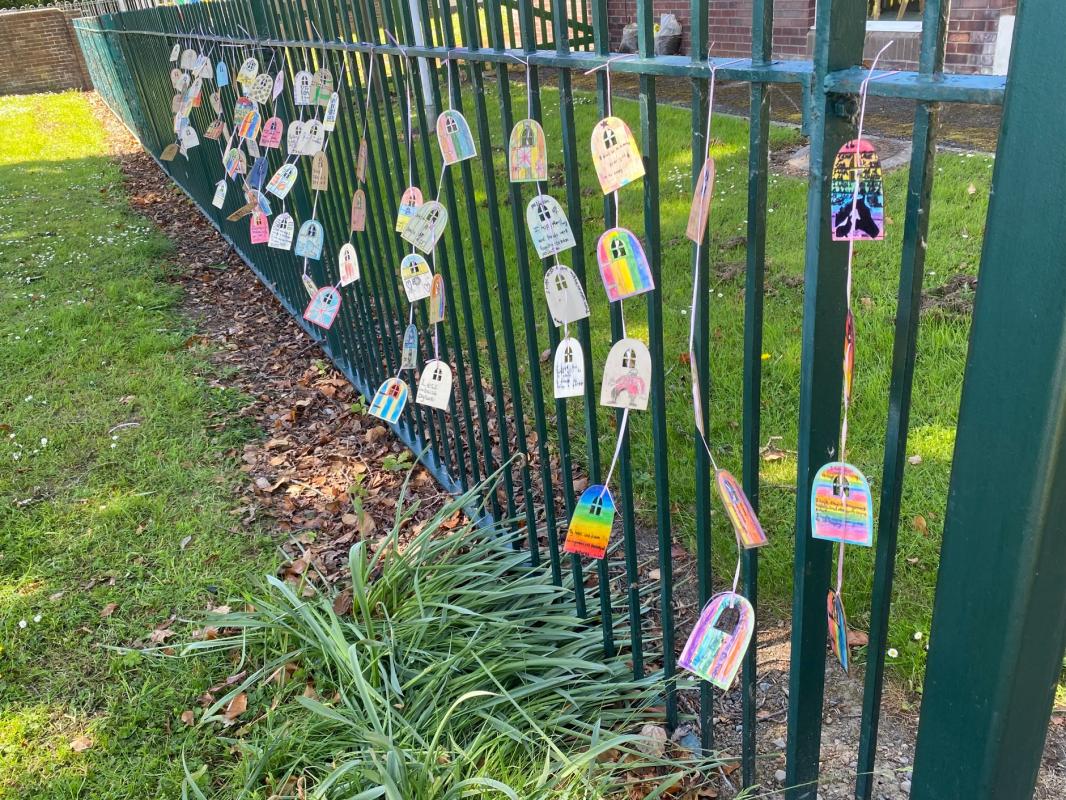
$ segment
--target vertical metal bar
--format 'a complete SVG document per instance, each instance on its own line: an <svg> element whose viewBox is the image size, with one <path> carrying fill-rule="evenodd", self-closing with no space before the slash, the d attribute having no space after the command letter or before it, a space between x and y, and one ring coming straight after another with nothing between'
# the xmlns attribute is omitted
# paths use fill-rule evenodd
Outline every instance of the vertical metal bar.
<svg viewBox="0 0 1066 800"><path fill-rule="evenodd" d="M760 496L760 433L763 327L770 113L768 88L764 83L752 83L750 99L747 255L745 297L743 424L743 485L754 510L758 513ZM745 787L755 784L755 762L757 754L756 696L758 645L758 550L750 549L742 552L743 591L756 612L751 644L745 656L741 678L742 698L742 782ZM772 60L773 4L767 0L756 0L752 14L752 63L765 64Z"/></svg>
<svg viewBox="0 0 1066 800"><path fill-rule="evenodd" d="M897 307L882 484L880 501L870 625L855 796L859 800L870 800L876 781L874 775L893 583L915 360L933 179L939 104L920 101L916 107ZM928 75L943 68L949 2L927 0L924 15L920 72Z"/></svg>
<svg viewBox="0 0 1066 800"><path fill-rule="evenodd" d="M1066 647L1066 396L1066 274L1062 267L1066 243L1066 149L1051 146L1066 125L1066 82L1050 79L1066 69L1061 43L1066 35L1066 6L1057 0L1030 0L1020 5L995 168L958 423L913 780L915 800L1018 798L1032 797L1041 761L1047 726ZM1019 280L1018 265L1025 264L1025 278Z"/></svg>
<svg viewBox="0 0 1066 800"><path fill-rule="evenodd" d="M845 307L844 298L847 246L831 241L828 203L832 163L837 151L852 134L852 122L837 115L838 103L823 87L826 73L861 63L865 32L866 0L826 0L817 6L813 72L814 113L811 137L801 366L794 579L786 781L786 800L815 800L817 789L825 666L827 624L825 599L829 584L831 547L829 543L811 539L809 499L814 474L824 463L838 456Z"/></svg>

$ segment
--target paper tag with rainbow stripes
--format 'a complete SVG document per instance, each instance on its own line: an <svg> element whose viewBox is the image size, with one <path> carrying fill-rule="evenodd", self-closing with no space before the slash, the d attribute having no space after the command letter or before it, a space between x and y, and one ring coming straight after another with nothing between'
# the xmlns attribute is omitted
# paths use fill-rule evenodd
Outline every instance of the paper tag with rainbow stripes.
<svg viewBox="0 0 1066 800"><path fill-rule="evenodd" d="M760 547L769 543L765 533L746 495L736 478L726 470L719 469L716 473L716 481L719 493L740 544L745 549Z"/></svg>
<svg viewBox="0 0 1066 800"><path fill-rule="evenodd" d="M828 634L832 650L845 673L849 671L848 627L842 599L835 591L829 590L827 600Z"/></svg>
<svg viewBox="0 0 1066 800"><path fill-rule="evenodd" d="M679 665L724 691L730 688L740 667L751 640L755 618L754 609L746 598L730 590L714 596L704 608L678 660Z"/></svg>
<svg viewBox="0 0 1066 800"><path fill-rule="evenodd" d="M867 479L855 466L842 462L830 462L822 467L814 478L811 499L812 536L817 539L864 546L873 546L873 514L871 492Z"/></svg>
<svg viewBox="0 0 1066 800"><path fill-rule="evenodd" d="M564 552L583 555L593 558L603 558L609 542L616 508L609 489L602 485L594 485L587 488L580 497L571 519L564 545Z"/></svg>

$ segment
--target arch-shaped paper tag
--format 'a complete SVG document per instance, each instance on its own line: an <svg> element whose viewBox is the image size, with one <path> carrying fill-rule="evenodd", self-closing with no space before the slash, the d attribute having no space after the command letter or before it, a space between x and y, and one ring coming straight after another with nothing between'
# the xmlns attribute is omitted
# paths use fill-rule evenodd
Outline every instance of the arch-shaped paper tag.
<svg viewBox="0 0 1066 800"><path fill-rule="evenodd" d="M291 163L284 163L267 183L266 190L280 199L284 199L290 191L298 177L298 170L295 164Z"/></svg>
<svg viewBox="0 0 1066 800"><path fill-rule="evenodd" d="M228 185L225 179L224 179L217 182L212 202L213 206L218 209L222 209L224 205L228 189Z"/></svg>
<svg viewBox="0 0 1066 800"><path fill-rule="evenodd" d="M695 243L702 243L705 236L711 203L713 198L714 181L716 169L714 159L709 156L703 164L696 183L686 229L686 237Z"/></svg>
<svg viewBox="0 0 1066 800"><path fill-rule="evenodd" d="M181 52L181 48L180 43L175 43L171 51L169 58L169 62L178 62Z"/></svg>
<svg viewBox="0 0 1066 800"><path fill-rule="evenodd" d="M358 256L354 246L350 243L345 243L338 252L338 263L340 279L340 286L346 286L359 280L360 274Z"/></svg>
<svg viewBox="0 0 1066 800"><path fill-rule="evenodd" d="M215 114L222 114L222 104L220 92L216 91L210 94L209 97L210 104Z"/></svg>
<svg viewBox="0 0 1066 800"><path fill-rule="evenodd" d="M586 296L577 276L572 269L564 265L557 265L550 268L545 274L544 287L549 312L556 327L575 322L588 317L590 313Z"/></svg>
<svg viewBox="0 0 1066 800"><path fill-rule="evenodd" d="M616 512L615 504L608 488L602 485L594 485L587 488L579 498L569 524L564 546L564 552L582 555L598 559L603 558L606 553Z"/></svg>
<svg viewBox="0 0 1066 800"><path fill-rule="evenodd" d="M884 192L882 167L878 156L871 143L865 140L851 140L841 147L834 161L830 189L832 237L834 241L863 240L882 240L884 236ZM855 193L857 178L859 185L857 199Z"/></svg>
<svg viewBox="0 0 1066 800"><path fill-rule="evenodd" d="M249 186L257 190L261 190L266 179L266 175L267 163L266 159L260 158L254 161L251 168L248 173L247 182Z"/></svg>
<svg viewBox="0 0 1066 800"><path fill-rule="evenodd" d="M729 591L713 596L704 608L678 660L679 665L725 692L732 686L751 641L755 619L754 609L746 598L734 592Z"/></svg>
<svg viewBox="0 0 1066 800"><path fill-rule="evenodd" d="M832 650L844 672L849 673L850 655L848 643L848 625L842 597L830 588L827 597L827 631Z"/></svg>
<svg viewBox="0 0 1066 800"><path fill-rule="evenodd" d="M294 252L296 256L317 260L321 258L324 240L323 226L316 220L312 219L304 222L298 232Z"/></svg>
<svg viewBox="0 0 1066 800"><path fill-rule="evenodd" d="M268 219L266 215L259 211L254 211L250 218L250 244L261 244L265 243L269 240L270 232L270 227Z"/></svg>
<svg viewBox="0 0 1066 800"><path fill-rule="evenodd" d="M291 215L287 213L281 213L275 219L271 227L270 234L268 241L268 246L272 248L284 250L289 250L292 246L295 230L295 224Z"/></svg>
<svg viewBox="0 0 1066 800"><path fill-rule="evenodd" d="M181 69L191 70L195 64L198 54L194 49L188 48L181 53L180 62Z"/></svg>
<svg viewBox="0 0 1066 800"><path fill-rule="evenodd" d="M294 120L289 123L286 135L286 148L290 155L300 155L299 148L303 134L304 123L299 120Z"/></svg>
<svg viewBox="0 0 1066 800"><path fill-rule="evenodd" d="M311 180L310 182L312 191L328 191L328 178L329 168L327 154L321 150L314 155L312 161Z"/></svg>
<svg viewBox="0 0 1066 800"><path fill-rule="evenodd" d="M511 182L528 182L547 181L547 155L546 138L541 124L534 119L524 119L516 123L511 132L509 142L509 169Z"/></svg>
<svg viewBox="0 0 1066 800"><path fill-rule="evenodd" d="M230 81L228 67L225 61L220 59L215 66L215 82L217 87L221 88L229 85Z"/></svg>
<svg viewBox="0 0 1066 800"><path fill-rule="evenodd" d="M420 378L416 395L416 403L446 411L450 403L453 378L452 370L448 364L440 360L429 360L424 366Z"/></svg>
<svg viewBox="0 0 1066 800"><path fill-rule="evenodd" d="M583 350L579 341L571 336L560 341L555 353L553 369L554 398L559 399L582 396L585 388L585 375Z"/></svg>
<svg viewBox="0 0 1066 800"><path fill-rule="evenodd" d="M214 119L205 130L204 134L204 138L216 141L221 138L223 132L224 122L220 119Z"/></svg>
<svg viewBox="0 0 1066 800"><path fill-rule="evenodd" d="M740 484L732 474L720 468L716 473L716 482L719 494L738 540L743 548L748 549L760 547L769 543L761 524Z"/></svg>
<svg viewBox="0 0 1066 800"><path fill-rule="evenodd" d="M356 178L359 183L365 182L368 157L368 146L366 138L361 138L358 147L356 165Z"/></svg>
<svg viewBox="0 0 1066 800"><path fill-rule="evenodd" d="M366 196L364 190L360 188L355 190L352 201L350 219L350 232L360 232L365 230L367 213L366 204Z"/></svg>
<svg viewBox="0 0 1066 800"><path fill-rule="evenodd" d="M303 315L304 319L324 329L329 329L335 320L341 304L341 297L336 288L327 286L319 289L311 299Z"/></svg>
<svg viewBox="0 0 1066 800"><path fill-rule="evenodd" d="M418 328L413 324L409 324L406 328L402 344L400 369L413 369L417 367L418 351Z"/></svg>
<svg viewBox="0 0 1066 800"><path fill-rule="evenodd" d="M213 67L210 58L205 54L199 54L192 69L192 76L202 79L209 78L213 73Z"/></svg>
<svg viewBox="0 0 1066 800"><path fill-rule="evenodd" d="M559 203L549 195L541 194L533 197L527 206L526 221L538 256L543 259L574 247L576 243L572 229L564 211Z"/></svg>
<svg viewBox="0 0 1066 800"><path fill-rule="evenodd" d="M431 252L439 239L447 223L448 217L447 211L444 206L435 200L430 200L420 206L400 236L426 254Z"/></svg>
<svg viewBox="0 0 1066 800"><path fill-rule="evenodd" d="M310 72L303 70L296 72L293 81L293 94L294 104L298 106L305 106L311 104L311 92L312 76Z"/></svg>
<svg viewBox="0 0 1066 800"><path fill-rule="evenodd" d="M369 408L369 413L378 418L389 423L396 424L408 400L409 391L406 383L400 379L393 377L384 381L377 390Z"/></svg>
<svg viewBox="0 0 1066 800"><path fill-rule="evenodd" d="M414 215L423 202L423 195L418 187L411 186L406 189L401 198L397 215L397 220L395 226L395 231L402 234L408 223Z"/></svg>
<svg viewBox="0 0 1066 800"><path fill-rule="evenodd" d="M259 134L262 122L262 118L258 108L247 111L240 120L237 133L240 138L248 140L253 140L257 138Z"/></svg>
<svg viewBox="0 0 1066 800"><path fill-rule="evenodd" d="M180 146L184 152L199 145L199 138L193 126L187 124L182 130L179 136L180 142Z"/></svg>
<svg viewBox="0 0 1066 800"><path fill-rule="evenodd" d="M263 124L259 139L259 146L265 149L272 149L280 147L284 129L284 124L279 117L275 116L270 118Z"/></svg>
<svg viewBox="0 0 1066 800"><path fill-rule="evenodd" d="M601 387L600 403L604 406L643 411L648 407L652 366L651 356L646 345L637 338L624 338L615 343L612 347L605 362Z"/></svg>
<svg viewBox="0 0 1066 800"><path fill-rule="evenodd" d="M252 99L261 104L267 103L271 98L271 94L273 87L273 79L268 73L263 73L258 75L252 83L248 90L248 96Z"/></svg>
<svg viewBox="0 0 1066 800"><path fill-rule="evenodd" d="M237 82L245 86L251 85L254 81L258 74L259 66L258 60L254 57L248 57L242 64L237 74L236 78Z"/></svg>
<svg viewBox="0 0 1066 800"><path fill-rule="evenodd" d="M856 349L856 336L854 316L849 308L846 315L845 336L845 347L843 363L843 389L845 403L850 403L852 396L855 369Z"/></svg>
<svg viewBox="0 0 1066 800"><path fill-rule="evenodd" d="M313 297L318 293L318 288L312 277L308 273L304 272L301 277L302 283L309 297Z"/></svg>
<svg viewBox="0 0 1066 800"><path fill-rule="evenodd" d="M639 239L628 229L616 227L606 231L600 236L597 246L597 259L602 280L609 300L613 302L654 290L654 282L649 263Z"/></svg>
<svg viewBox="0 0 1066 800"><path fill-rule="evenodd" d="M246 199L250 202L254 201L259 211L269 217L272 213L271 205L267 197L260 191L254 188L250 188L246 190Z"/></svg>
<svg viewBox="0 0 1066 800"><path fill-rule="evenodd" d="M638 145L628 126L622 119L613 116L602 119L594 126L591 137L591 148L597 176L604 194L609 194L644 176L645 171Z"/></svg>
<svg viewBox="0 0 1066 800"><path fill-rule="evenodd" d="M172 86L178 93L182 92L187 85L189 80L192 80L179 68L176 67L170 70L170 77Z"/></svg>
<svg viewBox="0 0 1066 800"><path fill-rule="evenodd" d="M872 497L868 481L862 473L853 465L838 461L827 463L815 474L811 495L812 536L817 539L864 546L873 546L873 510Z"/></svg>
<svg viewBox="0 0 1066 800"><path fill-rule="evenodd" d="M243 152L237 148L231 148L226 154L224 161L224 167L227 175L231 178L238 174L246 174L247 170L246 158Z"/></svg>
<svg viewBox="0 0 1066 800"><path fill-rule="evenodd" d="M284 90L284 78L285 72L282 68L275 77L271 94L271 100L275 102Z"/></svg>
<svg viewBox="0 0 1066 800"><path fill-rule="evenodd" d="M428 320L429 324L436 324L442 322L445 316L446 304L446 298L444 281L442 276L438 274L433 276L431 284Z"/></svg>
<svg viewBox="0 0 1066 800"><path fill-rule="evenodd" d="M413 252L403 258L400 265L400 271L401 279L408 301L413 303L430 297L433 280L433 276L429 264L423 256Z"/></svg>
<svg viewBox="0 0 1066 800"><path fill-rule="evenodd" d="M313 156L322 150L325 138L325 131L320 121L312 119L304 125L297 143L297 151L302 155Z"/></svg>
<svg viewBox="0 0 1066 800"><path fill-rule="evenodd" d="M466 120L460 112L448 108L439 115L436 124L436 132L444 163L450 165L466 159L473 158L476 154L474 143L470 128Z"/></svg>
<svg viewBox="0 0 1066 800"><path fill-rule="evenodd" d="M313 73L311 84L311 102L324 107L328 104L330 95L333 93L334 85L334 80L331 71L325 67L321 67Z"/></svg>
<svg viewBox="0 0 1066 800"><path fill-rule="evenodd" d="M325 108L322 123L326 131L333 131L339 114L339 94L334 91L331 94Z"/></svg>

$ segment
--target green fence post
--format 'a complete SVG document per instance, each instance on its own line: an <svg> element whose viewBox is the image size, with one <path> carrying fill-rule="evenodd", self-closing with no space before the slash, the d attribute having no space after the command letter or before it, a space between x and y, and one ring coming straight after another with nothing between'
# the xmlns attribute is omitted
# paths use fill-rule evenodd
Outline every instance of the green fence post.
<svg viewBox="0 0 1066 800"><path fill-rule="evenodd" d="M1066 56L1061 44L1066 34L1066 6L1059 0L1029 0L1020 7L995 171L958 425L913 782L915 800L1028 798L1033 792L1066 641L1066 285L1066 150L1056 144L1066 124Z"/></svg>

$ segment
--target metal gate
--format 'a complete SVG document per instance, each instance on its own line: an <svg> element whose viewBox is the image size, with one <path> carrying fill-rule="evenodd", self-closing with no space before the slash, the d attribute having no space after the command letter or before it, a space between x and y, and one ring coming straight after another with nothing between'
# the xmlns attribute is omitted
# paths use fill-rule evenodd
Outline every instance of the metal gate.
<svg viewBox="0 0 1066 800"><path fill-rule="evenodd" d="M876 568L855 793L862 800L872 797L876 746L940 104L1003 104L1003 119L960 413L912 791L915 798L1022 798L1033 789L1066 639L1066 147L1066 6L1059 0L1020 0L1010 79L942 74L949 1L926 0L919 71L878 75L868 93L916 101L878 525ZM479 152L491 155L490 113L511 130L511 69L527 62L532 117L560 115L566 213L582 219L579 161L586 153L574 119L573 74L603 66L609 57L607 0L475 4L467 0L304 0L224 1L126 11L78 21L77 31L98 90L154 156L173 138L167 53L178 41L216 52L255 51L288 72L323 63L345 78L332 183L319 212L329 244L345 240L360 129L370 142L367 235L357 243L365 275L329 333L304 326L366 397L397 367L402 331L396 266L401 250L391 222L409 170L431 180L439 173L432 142L432 109L468 103ZM395 428L448 490L467 489L506 463L501 492L486 499L492 517L517 520L535 564L545 558L555 581L573 584L576 613L600 619L608 653L626 636L637 676L653 668L665 677L667 721L679 722L673 597L671 493L663 373L658 369L651 382L652 456L639 458L653 471L660 580L652 587L639 583L632 497L634 456L623 439L619 463L622 544L617 576L607 559L592 563L561 554L558 539L575 504L574 479L579 471L598 484L605 467L592 380L580 407L553 400L542 384L534 285L537 256L526 251L521 188L498 175L491 156L446 172L441 198L454 224L441 242L437 264L458 309L447 320L441 351L457 372L453 414L411 405ZM772 60L774 9L770 0L753 0L751 59L707 59L708 0L691 0L691 56L655 56L652 1L638 0L639 56L612 62L611 71L637 75L645 181L642 230L650 253L661 250L657 78L680 77L691 80L693 181L701 168L710 72L751 85L743 399L743 486L758 509L770 85L797 84L804 88L810 156L803 321L786 798L815 798L819 774L831 545L811 538L808 499L816 470L834 453L840 422L847 248L831 240L829 221L830 166L841 145L854 136L868 0L819 0L812 62ZM220 163L203 148L164 166L300 323L302 288L292 256L256 246L211 203ZM696 439L696 544L701 602L711 592L711 465ZM708 253L692 250L700 285L695 358L703 379L702 414L709 412L710 303ZM755 779L757 648L752 646L743 667L743 781ZM662 293L647 293L648 344L655 363L664 364ZM409 60L422 79L413 81L412 124L418 136L409 161L402 140L408 111L403 80ZM702 744L712 748L715 692L705 682L698 687ZM757 605L758 557L744 552L742 590ZM662 631L651 663L643 625L656 606ZM578 223L572 268L585 283L587 244ZM514 234L520 285L511 286L502 241ZM557 82L560 108L541 108L541 79ZM586 321L575 326L591 376L591 339ZM599 111L607 110L608 71L596 76ZM292 206L306 216L312 197L297 189ZM494 79L499 108L488 108L484 84ZM571 448L570 426L583 431L584 453ZM477 225L481 197L491 222L487 231ZM616 208L605 198L603 225L612 226ZM612 310L613 339L622 335L622 319ZM553 350L560 337L550 324L547 338ZM653 258L654 285L666 278ZM384 78L368 82L372 63Z"/></svg>

